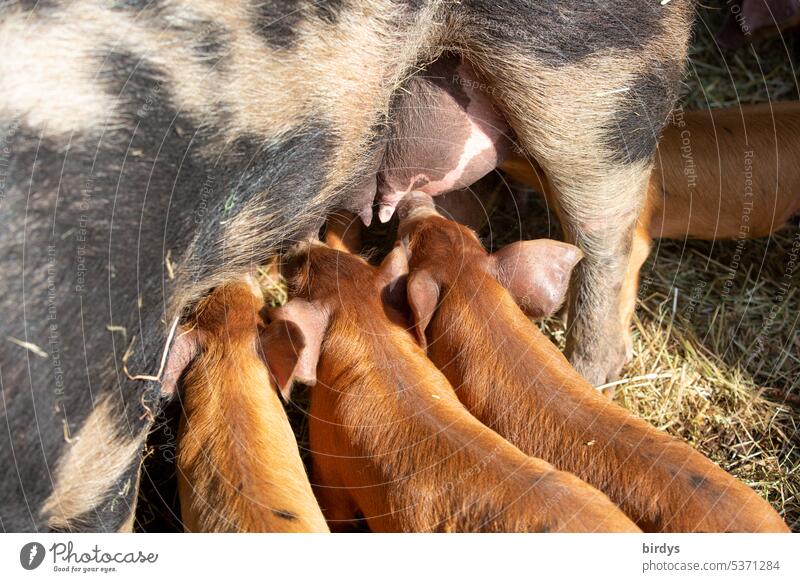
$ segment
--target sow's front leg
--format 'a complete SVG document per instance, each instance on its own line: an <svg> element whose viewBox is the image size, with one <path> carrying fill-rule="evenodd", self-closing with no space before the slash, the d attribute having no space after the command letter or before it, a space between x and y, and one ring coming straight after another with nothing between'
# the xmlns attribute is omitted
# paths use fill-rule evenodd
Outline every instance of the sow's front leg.
<svg viewBox="0 0 800 582"><path fill-rule="evenodd" d="M491 10L479 2L468 2L471 12L463 19L469 58L490 83L492 95L509 122L524 153L537 161L549 178L568 239L581 248L585 257L574 271L569 304L568 355L574 366L591 382L599 385L617 377L626 357L625 331L620 324L619 296L629 260L633 231L645 193L658 138L675 100L685 60L693 5L687 0L675 0L665 5L619 0L589 8L565 8L555 15L543 8L520 11L514 1L494 3ZM512 35L504 25L513 13L521 33ZM493 38L486 46L476 46L476 40L488 35ZM620 15L618 21L607 16L611 13Z"/></svg>

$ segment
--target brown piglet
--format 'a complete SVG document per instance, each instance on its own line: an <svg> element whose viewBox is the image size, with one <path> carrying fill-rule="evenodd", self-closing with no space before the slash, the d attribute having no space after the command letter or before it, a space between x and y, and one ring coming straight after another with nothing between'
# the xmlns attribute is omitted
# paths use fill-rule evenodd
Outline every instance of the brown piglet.
<svg viewBox="0 0 800 582"><path fill-rule="evenodd" d="M310 422L310 447L313 457L312 478L319 501L333 529L349 529L361 515L372 531L618 532L640 531L607 497L572 475L555 470L549 463L531 458L477 421L460 403L446 378L427 358L408 330L404 313L393 305L404 303L405 254L396 248L377 269L361 258L315 242L300 244L287 259L284 270L294 298L273 312L264 345L269 362L271 350L286 352L292 335L284 328L296 326L302 330L305 341L297 343L298 364L276 369L276 378L282 388L290 385L293 378L311 385Z"/></svg>
<svg viewBox="0 0 800 582"><path fill-rule="evenodd" d="M421 194L410 197L399 205L401 241L409 256L408 297L419 342L428 349L429 358L443 371L470 413L531 456L541 458L599 488L645 531L674 532L746 532L787 531L786 525L768 503L686 443L668 436L602 396L586 381L517 306L521 305L529 315L540 316L553 312L561 303L572 269L581 257L579 250L565 243L543 240L514 243L490 256L472 231L437 214L430 199Z"/></svg>
<svg viewBox="0 0 800 582"><path fill-rule="evenodd" d="M328 529L305 472L293 432L261 354L260 336L263 299L255 282L250 279L217 288L196 310L192 332L198 354L185 376L182 391L183 416L180 423L177 462L182 519L187 532L324 532ZM283 352L273 349L273 356L283 366L290 364L295 351ZM296 335L283 341L296 343L302 340ZM283 333L292 334L292 328L284 328Z"/></svg>

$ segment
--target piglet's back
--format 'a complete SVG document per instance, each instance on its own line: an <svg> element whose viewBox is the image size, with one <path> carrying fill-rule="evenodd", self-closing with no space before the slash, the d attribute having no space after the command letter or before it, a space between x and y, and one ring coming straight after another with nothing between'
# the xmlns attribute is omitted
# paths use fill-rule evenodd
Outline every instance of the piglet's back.
<svg viewBox="0 0 800 582"><path fill-rule="evenodd" d="M310 434L314 460L314 478L325 514L344 520L361 512L375 531L638 531L634 524L600 492L574 476L554 469L549 463L529 457L475 419L458 400L451 385L433 365L407 331L402 314L386 304L394 283L381 279L380 271L355 257L314 245L297 271L305 282L295 287L299 298L327 317L312 394Z"/></svg>
<svg viewBox="0 0 800 582"><path fill-rule="evenodd" d="M264 302L253 281L226 285L216 290L198 309L193 333L199 334L200 354L192 364L184 381L182 401L184 408L179 431L178 470L182 519L187 530L198 532L324 532L328 530L307 478L290 425L264 362L259 354L259 312Z"/></svg>
<svg viewBox="0 0 800 582"><path fill-rule="evenodd" d="M466 229L439 216L421 201L417 206L400 207L401 228L412 254L408 291L420 339L429 345L429 355L458 389L458 396L472 414L529 454L544 459L601 489L643 528L652 531L788 531L785 524L767 502L686 443L665 434L597 393L518 307L513 297L522 297L522 304L548 304L545 315L558 305L558 288L565 290L575 258L562 243L532 241L489 256L475 236ZM532 272L537 275L532 281L525 278ZM510 265L499 264L509 258ZM540 287L547 280L547 290Z"/></svg>

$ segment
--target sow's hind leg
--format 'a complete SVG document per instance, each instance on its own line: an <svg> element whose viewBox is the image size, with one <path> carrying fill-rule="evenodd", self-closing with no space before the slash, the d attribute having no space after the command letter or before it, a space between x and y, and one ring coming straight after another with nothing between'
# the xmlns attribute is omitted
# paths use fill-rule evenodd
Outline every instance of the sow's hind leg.
<svg viewBox="0 0 800 582"><path fill-rule="evenodd" d="M487 80L494 101L507 118L524 154L537 160L553 185L566 236L584 252L584 258L574 271L569 304L568 356L573 364L592 383L601 384L617 376L625 360L625 336L619 318L619 297L629 259L633 231L645 192L658 138L676 97L685 58L691 19L691 3L685 0L632 6L630 0L616 0L579 9L565 8L556 14L544 7L520 9L513 0L492 4L492 10L478 2L467 2L470 12L463 17L464 53ZM515 33L509 29L508 22L516 22Z"/></svg>

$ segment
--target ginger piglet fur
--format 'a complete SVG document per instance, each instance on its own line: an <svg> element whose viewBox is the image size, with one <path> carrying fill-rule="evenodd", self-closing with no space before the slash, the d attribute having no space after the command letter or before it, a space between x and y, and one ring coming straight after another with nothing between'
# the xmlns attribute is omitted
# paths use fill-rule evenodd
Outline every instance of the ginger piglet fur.
<svg viewBox="0 0 800 582"><path fill-rule="evenodd" d="M188 532L327 532L328 528L313 493L299 454L296 441L269 371L263 360L260 336L263 299L255 282L250 279L217 288L198 308L191 333L195 335L198 354L185 376L182 395L183 412L179 428L178 477L182 519ZM276 366L292 365L294 352L272 351ZM284 333L291 334L292 328L284 328ZM286 339L297 343L299 337Z"/></svg>
<svg viewBox="0 0 800 582"><path fill-rule="evenodd" d="M437 215L429 198L415 195L401 202L398 211L401 218L400 237L409 257L407 292L418 339L457 391L458 397L474 416L531 456L539 457L599 488L645 531L679 532L788 531L786 525L767 502L687 444L661 432L598 393L571 365L516 304L522 305L529 314L538 316L550 314L562 303L571 270L582 256L573 246L549 240L527 241L510 245L490 256L471 230Z"/></svg>
<svg viewBox="0 0 800 582"><path fill-rule="evenodd" d="M310 446L313 456L312 478L321 505L333 529L346 529L361 515L373 531L585 531L639 531L603 494L569 474L554 470L550 464L527 456L476 420L458 400L446 378L432 365L407 330L405 315L393 307L396 296L403 300L404 255L396 248L378 269L357 256L333 250L317 242L299 246L283 270L294 294L288 304L273 311L264 349L283 349L277 338L283 325L296 325L305 333L296 368L277 378L281 387L289 386L294 376L311 385Z"/></svg>

